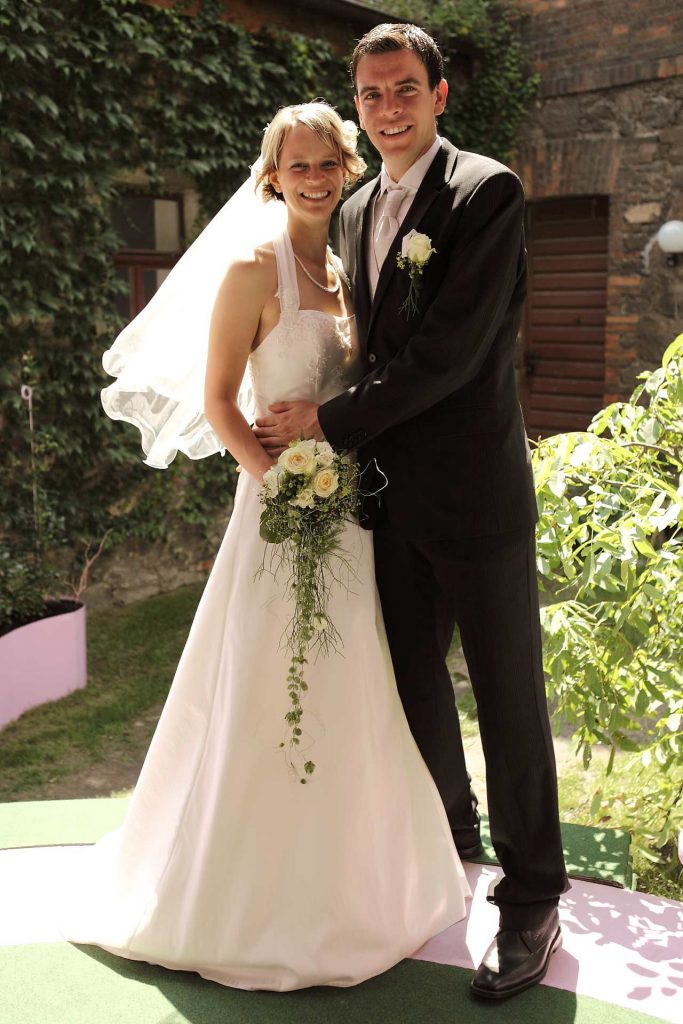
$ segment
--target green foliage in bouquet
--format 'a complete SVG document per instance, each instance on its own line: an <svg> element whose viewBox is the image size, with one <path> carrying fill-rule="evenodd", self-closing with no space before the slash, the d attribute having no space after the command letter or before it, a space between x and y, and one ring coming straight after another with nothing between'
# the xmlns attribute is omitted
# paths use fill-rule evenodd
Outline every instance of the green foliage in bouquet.
<svg viewBox="0 0 683 1024"><path fill-rule="evenodd" d="M265 474L261 500L264 506L260 521L260 536L269 544L259 575L267 569L277 575L282 568L289 574L283 584L292 594L293 614L284 634L284 644L292 655L286 684L291 706L285 717L287 725L286 738L280 746L286 751L289 767L297 773L295 758L304 737L301 724L303 715L302 697L309 688L305 678L305 667L312 652L324 656L342 646L342 639L328 615L328 598L333 585L347 586L355 571L340 545L344 524L358 512L358 470L356 464L335 453L328 443L302 439L293 441L280 457L277 464ZM303 773L310 776L315 769L314 761L304 760ZM267 567L265 559L269 552L270 560Z"/></svg>
<svg viewBox="0 0 683 1024"><path fill-rule="evenodd" d="M606 821L618 809L621 824L633 831L636 847L651 860L673 851L673 841L683 821L683 334L668 347L659 370L641 375L642 382L627 402L610 405L595 417L587 433L560 434L540 442L533 455L540 517L538 532L538 568L549 602L542 610L546 671L550 696L562 718L576 725L577 748L587 768L596 742L611 748L606 770L610 774L617 750L633 760L639 784L630 792L609 798L599 789L593 800L593 814Z"/></svg>

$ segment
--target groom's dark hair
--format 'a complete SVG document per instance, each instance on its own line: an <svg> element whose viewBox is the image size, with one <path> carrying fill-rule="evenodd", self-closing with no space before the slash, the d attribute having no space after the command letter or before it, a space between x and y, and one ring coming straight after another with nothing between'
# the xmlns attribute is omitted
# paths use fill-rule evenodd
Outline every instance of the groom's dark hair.
<svg viewBox="0 0 683 1024"><path fill-rule="evenodd" d="M359 61L365 56L398 51L403 49L413 51L423 63L427 73L430 89L436 88L442 79L444 70L443 57L434 39L416 25L400 23L384 23L372 29L359 40L353 52L350 68L351 75L356 89L356 72Z"/></svg>

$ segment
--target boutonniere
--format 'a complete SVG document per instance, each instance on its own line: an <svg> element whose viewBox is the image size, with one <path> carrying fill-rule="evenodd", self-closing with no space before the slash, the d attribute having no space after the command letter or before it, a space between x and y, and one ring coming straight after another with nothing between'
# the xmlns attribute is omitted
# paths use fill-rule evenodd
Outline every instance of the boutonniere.
<svg viewBox="0 0 683 1024"><path fill-rule="evenodd" d="M413 229L403 238L401 252L397 254L397 264L400 270L408 270L410 282L408 294L406 299L400 308L400 312L405 312L408 319L418 312L418 301L422 286L421 277L424 269L432 254L436 252L428 236Z"/></svg>

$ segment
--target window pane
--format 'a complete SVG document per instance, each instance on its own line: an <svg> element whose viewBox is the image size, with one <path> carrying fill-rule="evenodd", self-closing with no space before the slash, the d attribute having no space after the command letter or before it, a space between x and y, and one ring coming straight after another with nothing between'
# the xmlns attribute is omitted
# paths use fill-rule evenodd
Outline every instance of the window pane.
<svg viewBox="0 0 683 1024"><path fill-rule="evenodd" d="M112 223L121 240L121 244L124 249L141 249L153 251L179 252L182 246L181 231L181 210L179 200L139 196L123 196L112 208Z"/></svg>
<svg viewBox="0 0 683 1024"><path fill-rule="evenodd" d="M156 288L157 290L170 272L172 268L165 268L161 269L156 269Z"/></svg>
<svg viewBox="0 0 683 1024"><path fill-rule="evenodd" d="M112 210L112 223L122 242L122 248L143 249L155 249L154 200L148 197L122 197Z"/></svg>
<svg viewBox="0 0 683 1024"><path fill-rule="evenodd" d="M160 251L173 252L179 251L181 247L180 226L180 205L177 200L155 199L154 204L155 232L155 248Z"/></svg>
<svg viewBox="0 0 683 1024"><path fill-rule="evenodd" d="M142 300L145 306L155 293L170 270L142 270Z"/></svg>

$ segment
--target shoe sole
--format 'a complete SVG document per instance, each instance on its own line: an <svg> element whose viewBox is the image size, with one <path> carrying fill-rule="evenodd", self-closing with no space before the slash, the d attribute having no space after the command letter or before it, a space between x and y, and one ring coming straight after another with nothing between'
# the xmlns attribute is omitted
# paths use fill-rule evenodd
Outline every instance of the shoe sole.
<svg viewBox="0 0 683 1024"><path fill-rule="evenodd" d="M511 997L524 991L539 983L546 976L549 966L550 958L562 945L562 938L561 929L558 928L542 966L533 977L526 979L517 985L498 991L478 988L471 982L470 987L471 991L479 997L491 1000L502 1000Z"/></svg>

